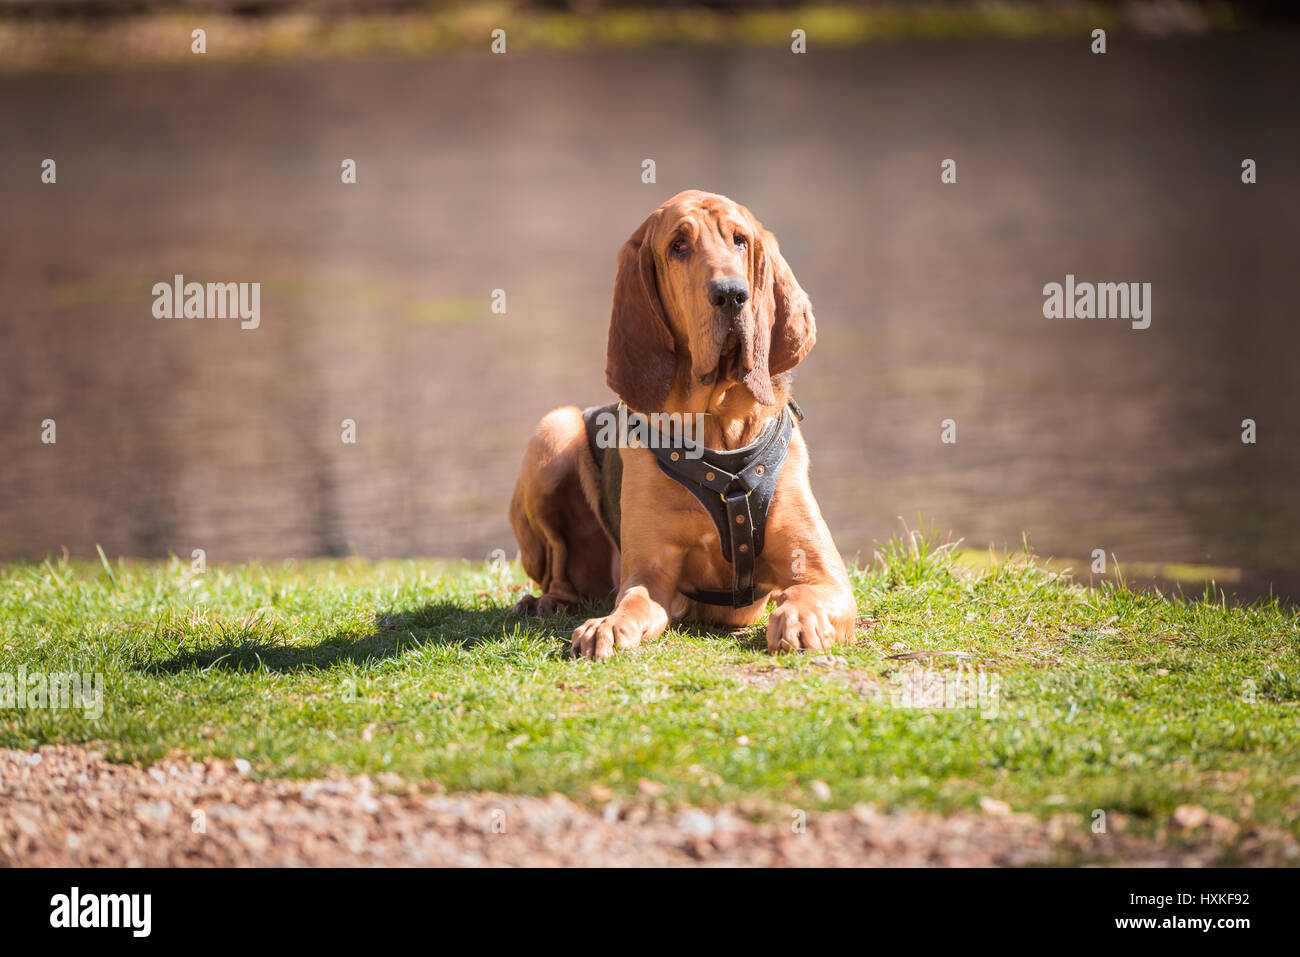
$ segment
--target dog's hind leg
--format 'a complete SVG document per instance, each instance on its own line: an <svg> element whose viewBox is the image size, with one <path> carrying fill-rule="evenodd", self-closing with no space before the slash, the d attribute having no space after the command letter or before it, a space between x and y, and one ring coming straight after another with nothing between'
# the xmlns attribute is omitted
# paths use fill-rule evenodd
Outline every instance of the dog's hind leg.
<svg viewBox="0 0 1300 957"><path fill-rule="evenodd" d="M584 600L605 598L616 589L614 544L598 518L599 472L588 446L582 412L574 406L551 411L541 421L529 443L511 501L510 516L525 571L541 588L541 596L527 595L516 604L516 611L532 614L553 614L569 610Z"/></svg>

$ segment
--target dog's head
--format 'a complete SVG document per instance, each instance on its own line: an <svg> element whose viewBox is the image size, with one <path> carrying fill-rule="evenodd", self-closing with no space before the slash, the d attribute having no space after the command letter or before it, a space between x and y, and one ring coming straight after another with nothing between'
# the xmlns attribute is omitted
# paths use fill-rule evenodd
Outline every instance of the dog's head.
<svg viewBox="0 0 1300 957"><path fill-rule="evenodd" d="M607 354L607 384L632 408L641 412L662 411L679 369L704 386L742 383L758 403L773 405L772 377L792 369L808 352L815 342L815 324L809 301L779 251L775 238L742 206L718 194L689 189L664 203L639 227L619 252Z"/></svg>

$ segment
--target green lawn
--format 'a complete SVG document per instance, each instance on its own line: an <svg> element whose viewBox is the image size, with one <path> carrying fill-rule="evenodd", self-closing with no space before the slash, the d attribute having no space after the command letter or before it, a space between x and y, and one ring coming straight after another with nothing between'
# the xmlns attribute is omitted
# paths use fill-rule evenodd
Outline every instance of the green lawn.
<svg viewBox="0 0 1300 957"><path fill-rule="evenodd" d="M1294 610L1270 602L1241 608L1207 596L1174 600L1109 585L1089 590L1025 559L967 564L948 549L892 543L873 569L853 572L861 613L857 643L835 649L833 657L767 657L761 628L726 636L679 628L637 652L598 664L567 658L567 637L581 617L524 620L508 612L523 578L517 567L410 561L330 561L212 568L195 575L185 562L20 564L0 567L0 673L101 673L105 684L103 715L32 707L0 709L0 746L92 742L112 759L146 763L174 752L249 760L256 775L311 776L334 766L355 773L387 772L456 789L567 793L581 800L644 790L684 804L743 800L748 807L843 807L858 802L948 810L994 798L1029 813L1120 811L1136 830L1157 828L1179 804L1194 803L1228 817L1300 829L1300 629ZM987 694L978 707L905 707L898 690L928 666L937 679L972 676ZM908 660L887 657L917 651L966 653Z"/></svg>

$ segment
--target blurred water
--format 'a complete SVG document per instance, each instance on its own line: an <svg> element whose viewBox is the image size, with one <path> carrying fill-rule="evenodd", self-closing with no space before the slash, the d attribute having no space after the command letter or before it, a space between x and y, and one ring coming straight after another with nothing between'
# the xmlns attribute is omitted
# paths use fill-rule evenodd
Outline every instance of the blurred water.
<svg viewBox="0 0 1300 957"><path fill-rule="evenodd" d="M798 376L817 493L841 550L869 558L872 544L920 518L977 546L1031 544L1046 555L1085 556L1100 546L1126 560L1209 562L1243 567L1283 584L1300 567L1295 306L1297 43L1284 37L1136 40L1096 57L1081 42L959 43L791 54L750 48L319 65L237 66L0 78L0 289L0 559L59 552L160 556L204 547L210 560L328 554L484 556L495 547L515 552L504 509L531 426L551 406L603 401L604 342L616 249L653 207L685 186L709 187L747 204L773 231L814 304L821 338ZM1140 332L1119 321L1043 319L1041 287L1069 273L1082 280L1152 282L1153 325ZM261 328L243 332L234 320L154 320L151 287L179 272L189 280L262 282ZM42 158L58 160L57 186L38 183ZM1259 184L1239 183L1242 158L1258 160ZM957 159L958 184L940 185L939 162ZM339 183L342 159L358 161L358 185ZM1240 421L1258 421L1259 444L1242 445ZM658 183L640 183L641 160L656 159ZM956 445L938 441L944 418L958 422ZM57 445L40 443L43 419L57 420ZM507 315L488 309L495 288L507 290ZM342 419L357 421L357 444L340 442Z"/></svg>

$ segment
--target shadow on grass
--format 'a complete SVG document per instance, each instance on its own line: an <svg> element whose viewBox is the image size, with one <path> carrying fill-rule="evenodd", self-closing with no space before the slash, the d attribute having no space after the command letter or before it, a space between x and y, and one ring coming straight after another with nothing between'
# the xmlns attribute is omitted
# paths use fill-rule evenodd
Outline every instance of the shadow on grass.
<svg viewBox="0 0 1300 957"><path fill-rule="evenodd" d="M608 613L609 608L599 605L585 606L576 613L547 618L520 615L505 607L468 608L452 601L432 602L418 609L376 612L370 634L340 633L319 642L300 643L283 634L267 635L250 626L213 645L189 649L183 647L195 639L184 639L168 658L144 665L141 670L154 674L174 674L186 671L215 669L236 672L272 672L289 674L328 669L339 663L364 664L397 657L426 645L470 647L483 644L508 642L521 632L555 639L554 657L568 655L568 639L574 627L587 617Z"/></svg>
<svg viewBox="0 0 1300 957"><path fill-rule="evenodd" d="M766 625L762 624L733 628L722 625L683 620L678 620L671 623L671 628L679 634L705 642L727 639L736 641L742 650L751 651L766 651Z"/></svg>

